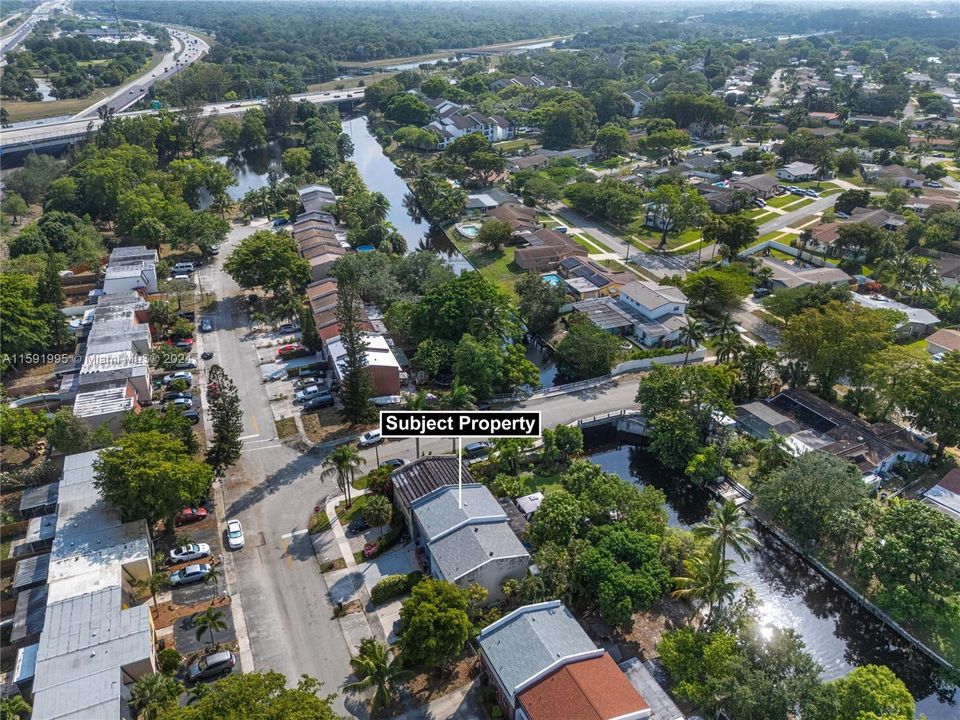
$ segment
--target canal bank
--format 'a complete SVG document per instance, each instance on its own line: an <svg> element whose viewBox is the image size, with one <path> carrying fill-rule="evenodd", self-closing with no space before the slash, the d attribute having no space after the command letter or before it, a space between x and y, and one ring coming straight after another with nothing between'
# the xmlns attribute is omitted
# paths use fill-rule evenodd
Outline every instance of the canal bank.
<svg viewBox="0 0 960 720"><path fill-rule="evenodd" d="M822 667L825 680L846 675L853 667L869 664L887 665L900 676L916 699L918 717L924 713L929 720L956 720L960 715L960 694L939 665L917 650L854 600L831 580L808 563L803 557L761 525L754 525L759 544L746 561L733 557L737 580L757 595L761 626L769 631L773 628L793 628L803 640L807 650ZM589 459L631 483L656 487L666 494L668 525L687 529L707 518L711 495L664 468L631 437L616 433L612 425L607 428L595 427L585 431L585 442Z"/></svg>

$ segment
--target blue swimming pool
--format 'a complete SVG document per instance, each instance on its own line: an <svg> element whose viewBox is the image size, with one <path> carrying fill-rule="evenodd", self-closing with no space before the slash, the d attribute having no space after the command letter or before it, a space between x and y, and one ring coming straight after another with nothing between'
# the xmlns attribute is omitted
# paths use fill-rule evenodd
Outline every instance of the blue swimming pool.
<svg viewBox="0 0 960 720"><path fill-rule="evenodd" d="M562 277L554 273L550 273L548 274L543 274L542 279L546 282L556 285L560 285L564 282Z"/></svg>
<svg viewBox="0 0 960 720"><path fill-rule="evenodd" d="M478 225L461 225L458 229L460 233L466 237L470 238L474 238L478 235L480 228Z"/></svg>

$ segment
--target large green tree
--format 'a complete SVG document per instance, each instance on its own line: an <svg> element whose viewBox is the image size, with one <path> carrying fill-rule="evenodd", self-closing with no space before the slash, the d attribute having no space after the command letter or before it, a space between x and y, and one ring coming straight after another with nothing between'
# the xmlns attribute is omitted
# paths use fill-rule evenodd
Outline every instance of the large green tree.
<svg viewBox="0 0 960 720"><path fill-rule="evenodd" d="M760 508L790 532L805 547L823 538L830 518L838 512L860 507L866 500L866 490L860 470L854 465L825 452L814 451L803 454L781 469L772 473L756 484L755 493Z"/></svg>
<svg viewBox="0 0 960 720"><path fill-rule="evenodd" d="M275 297L297 295L302 292L311 279L309 263L299 255L296 244L291 236L260 230L243 239L225 260L223 268L243 288L251 288L262 287L270 291Z"/></svg>
<svg viewBox="0 0 960 720"><path fill-rule="evenodd" d="M960 445L960 352L947 353L940 363L926 364L914 369L910 375L909 383L905 401L906 410L914 419L915 425L937 433L937 456L942 457L946 447Z"/></svg>
<svg viewBox="0 0 960 720"><path fill-rule="evenodd" d="M466 591L449 582L428 578L415 585L409 597L403 602L400 613L400 624L398 645L404 665L408 667L438 668L461 653L472 631L472 624L468 616L469 601Z"/></svg>
<svg viewBox="0 0 960 720"><path fill-rule="evenodd" d="M529 272L520 278L516 285L516 291L519 297L519 309L531 331L540 335L549 335L559 315L559 310L568 298L562 285L545 281L541 275L533 272Z"/></svg>
<svg viewBox="0 0 960 720"><path fill-rule="evenodd" d="M585 317L575 316L570 322L569 331L557 346L555 356L559 376L568 382L581 380L608 374L614 366L620 353L620 342L616 336L599 328Z"/></svg>
<svg viewBox="0 0 960 720"><path fill-rule="evenodd" d="M824 684L822 697L811 712L811 720L912 720L915 716L915 701L902 680L887 667L872 664L853 668L846 676Z"/></svg>
<svg viewBox="0 0 960 720"><path fill-rule="evenodd" d="M102 450L94 466L94 484L107 502L118 508L127 520L143 518L151 524L166 519L168 531L173 529L173 517L183 506L198 502L208 492L213 480L213 473L209 466L189 455L178 438L155 431L132 433L121 436L113 447Z"/></svg>

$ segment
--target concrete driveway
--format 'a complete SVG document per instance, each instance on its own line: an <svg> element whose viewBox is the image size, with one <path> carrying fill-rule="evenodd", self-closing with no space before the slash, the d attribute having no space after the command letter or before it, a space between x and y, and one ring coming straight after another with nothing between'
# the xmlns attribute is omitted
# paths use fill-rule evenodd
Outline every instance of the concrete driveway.
<svg viewBox="0 0 960 720"><path fill-rule="evenodd" d="M359 569L368 591L372 591L373 587L384 577L395 574L407 574L419 569L415 554L415 545L411 542L405 546L396 548L370 561L359 565Z"/></svg>

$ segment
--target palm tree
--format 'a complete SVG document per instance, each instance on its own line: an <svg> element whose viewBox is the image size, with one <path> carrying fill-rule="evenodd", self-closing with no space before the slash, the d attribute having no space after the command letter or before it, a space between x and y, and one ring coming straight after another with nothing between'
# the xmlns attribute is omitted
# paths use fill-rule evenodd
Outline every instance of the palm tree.
<svg viewBox="0 0 960 720"><path fill-rule="evenodd" d="M218 566L211 564L209 572L204 578L204 584L215 586L215 598L219 593L219 582L222 576L222 572Z"/></svg>
<svg viewBox="0 0 960 720"><path fill-rule="evenodd" d="M828 177L832 172L834 168L834 163L832 151L827 151L820 154L816 159L814 167L815 173L817 180L817 187L819 188L822 180Z"/></svg>
<svg viewBox="0 0 960 720"><path fill-rule="evenodd" d="M713 327L714 333L720 338L726 338L730 336L735 336L739 334L739 330L736 323L730 314L725 314L720 319Z"/></svg>
<svg viewBox="0 0 960 720"><path fill-rule="evenodd" d="M757 543L752 531L744 525L744 516L738 505L726 499L723 503L713 503L711 513L707 519L693 528L693 532L696 536L709 539L712 543L714 551L720 553L721 562L726 562L726 551L728 547L742 560L746 560L748 556L748 548L755 547Z"/></svg>
<svg viewBox="0 0 960 720"><path fill-rule="evenodd" d="M767 287L773 275L773 269L765 264L756 273L757 280L762 287Z"/></svg>
<svg viewBox="0 0 960 720"><path fill-rule="evenodd" d="M403 405L406 410L422 411L428 409L428 398L427 394L423 389L414 394L406 394ZM420 458L420 438L415 436L415 457Z"/></svg>
<svg viewBox="0 0 960 720"><path fill-rule="evenodd" d="M683 366L687 364L690 352L698 346L704 339L706 335L706 326L702 321L694 320L689 322L680 332L680 337L681 343L686 347L686 352L684 357Z"/></svg>
<svg viewBox="0 0 960 720"><path fill-rule="evenodd" d="M367 462L353 445L344 444L337 447L324 459L321 468L321 479L327 479L331 477L336 479L340 491L345 494L347 507L351 507L350 485L358 468Z"/></svg>
<svg viewBox="0 0 960 720"><path fill-rule="evenodd" d="M450 391L442 395L442 404L444 409L457 410L476 410L476 398L471 387L461 384L459 380L455 379L452 384Z"/></svg>
<svg viewBox="0 0 960 720"><path fill-rule="evenodd" d="M138 718L145 720L156 720L163 712L177 707L179 695L183 688L182 683L178 680L171 676L158 673L144 676L137 680L132 689L130 703L131 707L138 712Z"/></svg>
<svg viewBox="0 0 960 720"><path fill-rule="evenodd" d="M234 204L233 201L226 192L220 192L212 197L211 208L219 212L222 218L225 218L225 213L232 208Z"/></svg>
<svg viewBox="0 0 960 720"><path fill-rule="evenodd" d="M158 609L157 593L169 586L169 578L167 574L163 572L157 571L143 579L137 581L135 586L139 589L149 590L153 600L155 615Z"/></svg>
<svg viewBox="0 0 960 720"><path fill-rule="evenodd" d="M194 624L196 628L195 634L197 641L200 641L205 633L209 632L211 646L215 645L215 638L214 631L226 630L228 626L225 619L225 615L223 611L215 608L211 605L203 612L194 617Z"/></svg>
<svg viewBox="0 0 960 720"><path fill-rule="evenodd" d="M383 193L379 192L374 192L370 194L364 220L367 225L376 225L385 221L390 205L389 201Z"/></svg>
<svg viewBox="0 0 960 720"><path fill-rule="evenodd" d="M385 495L373 495L363 509L364 518L371 527L377 527L381 528L381 537L383 533L382 527L391 521L393 509L390 501Z"/></svg>
<svg viewBox="0 0 960 720"><path fill-rule="evenodd" d="M730 334L725 336L720 336L714 347L718 361L722 363L726 363L732 359L736 360L745 348L744 344L739 334Z"/></svg>
<svg viewBox="0 0 960 720"><path fill-rule="evenodd" d="M374 690L370 707L372 715L393 702L399 690L399 685L412 673L402 669L399 657L393 656L388 647L372 638L368 638L361 641L358 655L349 661L357 679L345 685L344 689L351 693L361 693L370 689Z"/></svg>
<svg viewBox="0 0 960 720"><path fill-rule="evenodd" d="M710 623L714 606L732 598L738 586L737 582L731 581L730 577L737 574L732 570L732 560L723 560L718 552L713 551L706 556L696 556L683 562L688 575L672 578L677 588L673 592L674 597L692 600L698 612L705 604L708 608L706 622Z"/></svg>
<svg viewBox="0 0 960 720"><path fill-rule="evenodd" d="M763 440L758 454L759 468L762 473L766 473L772 471L781 467L787 463L790 457L790 453L787 445L785 436L775 431L771 430L767 439Z"/></svg>
<svg viewBox="0 0 960 720"><path fill-rule="evenodd" d="M21 695L9 695L0 699L0 720L15 720L20 718L24 715L33 712L30 705Z"/></svg>

